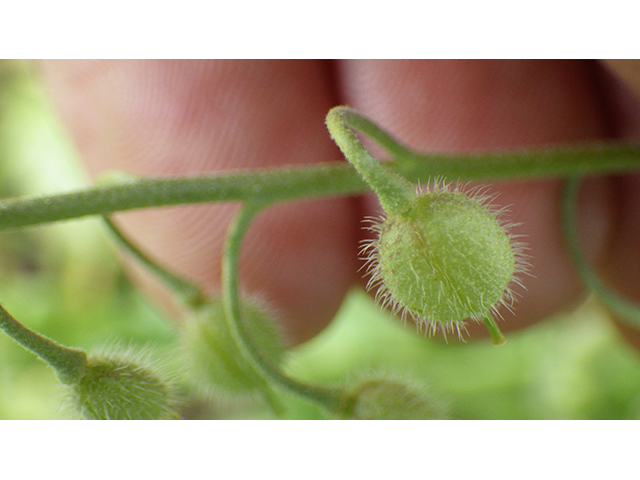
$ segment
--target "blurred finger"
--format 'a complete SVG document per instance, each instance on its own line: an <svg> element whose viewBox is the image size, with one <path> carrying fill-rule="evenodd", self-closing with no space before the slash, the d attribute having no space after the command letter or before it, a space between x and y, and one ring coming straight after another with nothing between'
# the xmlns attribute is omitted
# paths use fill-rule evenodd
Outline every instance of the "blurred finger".
<svg viewBox="0 0 640 480"><path fill-rule="evenodd" d="M236 169L318 162L341 158L323 126L325 113L336 103L324 63L312 61L47 61L43 68L48 85L93 176L114 169L142 175L182 175ZM318 201L286 204L269 209L252 225L242 257L241 272L243 288L272 304L281 314L287 332L295 343L311 337L324 327L334 315L355 271L355 209L350 199L329 199ZM131 212L115 216L125 233L168 267L200 284L213 294L219 287L221 250L227 224L237 207L217 204ZM160 286L144 274L144 286L158 296Z"/></svg>

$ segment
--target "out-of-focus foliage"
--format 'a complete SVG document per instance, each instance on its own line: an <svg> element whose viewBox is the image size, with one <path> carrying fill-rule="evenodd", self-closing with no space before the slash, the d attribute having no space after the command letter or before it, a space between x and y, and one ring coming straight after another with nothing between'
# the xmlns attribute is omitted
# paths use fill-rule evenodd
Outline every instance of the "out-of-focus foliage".
<svg viewBox="0 0 640 480"><path fill-rule="evenodd" d="M70 346L89 348L95 345L117 340L134 343L155 342L160 348L171 339L172 327L166 323L135 294L123 275L98 219L89 219L18 230L0 232L0 302L27 326ZM36 65L28 62L0 61L0 198L37 193L54 193L82 187L88 184L71 142L59 121L38 80ZM0 419L27 419L64 418L59 410L59 392L53 371L6 336L0 333Z"/></svg>
<svg viewBox="0 0 640 480"><path fill-rule="evenodd" d="M349 296L334 323L318 337L290 353L289 373L314 382L339 382L358 375L359 370L382 370L416 378L430 386L430 392L448 404L454 419L640 419L640 356L620 340L603 312L590 303L570 315L549 320L526 331L509 335L506 345L496 348L488 341L448 345L429 340L380 311L369 297L357 289ZM123 276L104 230L97 219L85 219L65 223L0 233L0 302L24 324L67 345L86 348L112 341L151 344L171 362L175 327L141 298ZM28 62L0 61L0 198L30 193L58 192L88 185L73 147L39 83L35 66ZM52 370L0 333L0 419L36 419L65 418L59 407L58 387ZM254 400L210 406L196 400L186 400L184 417L231 418L274 418L262 402ZM286 418L323 418L321 411L285 395L280 398Z"/></svg>

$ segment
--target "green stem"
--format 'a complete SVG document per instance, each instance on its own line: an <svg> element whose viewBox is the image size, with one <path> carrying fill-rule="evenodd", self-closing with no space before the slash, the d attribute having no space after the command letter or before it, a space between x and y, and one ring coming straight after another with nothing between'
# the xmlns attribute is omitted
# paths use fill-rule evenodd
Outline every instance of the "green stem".
<svg viewBox="0 0 640 480"><path fill-rule="evenodd" d="M173 290L176 295L187 305L196 309L202 306L206 303L206 297L204 293L198 286L187 280L175 274L151 258L123 234L117 226L113 223L111 219L105 216L104 219L106 225L112 234L118 241L130 254L144 265Z"/></svg>
<svg viewBox="0 0 640 480"><path fill-rule="evenodd" d="M61 382L68 384L77 383L84 374L86 368L87 358L85 352L79 349L74 349L63 346L27 328L12 316L0 305L0 328L15 341L38 356L53 368Z"/></svg>
<svg viewBox="0 0 640 480"><path fill-rule="evenodd" d="M247 359L269 384L274 384L293 394L301 397L333 412L337 411L341 403L342 393L341 389L307 385L287 376L275 365L268 359L263 356L253 344L242 320L240 312L240 306L238 278L238 265L242 240L251 221L266 205L248 202L244 204L237 216L229 227L222 263L222 295L225 311L225 316L234 339Z"/></svg>
<svg viewBox="0 0 640 480"><path fill-rule="evenodd" d="M266 385L263 389L263 395L266 402L273 412L277 418L281 418L283 417L285 409L274 391L270 385Z"/></svg>
<svg viewBox="0 0 640 480"><path fill-rule="evenodd" d="M572 145L538 148L532 148L509 151L455 155L419 152L406 147L368 118L349 107L340 107L342 117L346 125L363 133L374 139L398 161L398 165L391 168L412 181L420 180L415 177L419 170L428 169L431 177L443 177L451 180L518 179L551 178L577 175L600 174L628 171L640 168L640 146L598 142L593 144Z"/></svg>
<svg viewBox="0 0 640 480"><path fill-rule="evenodd" d="M640 310L636 305L620 296L604 284L593 270L583 253L580 245L577 222L577 201L580 182L580 177L572 177L567 180L564 198L563 208L565 235L569 251L574 261L576 268L584 282L609 309L622 320L635 328L640 328Z"/></svg>
<svg viewBox="0 0 640 480"><path fill-rule="evenodd" d="M488 315L482 318L483 322L489 331L494 345L500 345L506 342L504 335L499 328L494 318Z"/></svg>
<svg viewBox="0 0 640 480"><path fill-rule="evenodd" d="M274 202L314 196L348 195L367 191L367 187L350 165L336 163L293 168L259 169L241 172L186 177L142 178L136 181L126 181L119 184L113 183L98 185L79 191L55 195L11 198L0 201L0 229L8 229L95 215L106 215L114 212L145 208L211 202L241 201L245 200Z"/></svg>
<svg viewBox="0 0 640 480"><path fill-rule="evenodd" d="M388 151L395 157L401 160L405 158L410 158L414 153L408 148L401 144L387 132L372 121L352 108L343 106L341 107L335 107L340 109L340 114L343 120L346 125L359 131L365 134L376 141L380 145Z"/></svg>
<svg viewBox="0 0 640 480"><path fill-rule="evenodd" d="M353 164L355 168L376 193L384 210L389 214L401 214L407 211L413 203L415 199L414 187L405 179L389 171L365 149L353 131L348 126L342 114L353 112L345 107L335 107L327 114L326 124L333 139L339 147L347 160Z"/></svg>
<svg viewBox="0 0 640 480"><path fill-rule="evenodd" d="M99 185L79 191L53 195L10 198L0 201L0 230L28 226L96 215L107 215L114 212L156 207L211 202L252 201L272 203L282 201L314 197L355 195L367 192L369 188L350 164L336 162L308 166L261 169L239 172L187 177L147 178L115 184ZM386 167L412 182L425 181L438 177L454 180L482 180L554 178L576 175L621 173L640 169L640 146L598 144L590 147L539 149L476 155L423 154L408 152L396 161L384 163Z"/></svg>

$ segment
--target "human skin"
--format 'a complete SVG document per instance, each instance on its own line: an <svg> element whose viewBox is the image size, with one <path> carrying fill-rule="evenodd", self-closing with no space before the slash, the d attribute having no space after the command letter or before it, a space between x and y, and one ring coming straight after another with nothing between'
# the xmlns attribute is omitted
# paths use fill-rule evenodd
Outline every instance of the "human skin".
<svg viewBox="0 0 640 480"><path fill-rule="evenodd" d="M468 152L545 146L616 138L633 141L640 135L640 106L633 94L640 94L639 63L576 61L398 61L126 61L45 61L40 64L49 90L92 176L116 169L142 175L181 175L237 169L312 163L342 159L324 127L324 115L335 105L346 104L364 113L411 147L425 151ZM363 216L378 216L380 209L374 196L336 198L281 204L266 210L252 225L243 250L241 274L243 289L268 301L276 310L290 341L297 344L318 334L331 321L349 287L362 282L357 243L368 234L360 227ZM519 224L512 233L525 236L532 265L530 276L520 276L525 288L511 315L507 310L500 325L505 332L520 329L578 304L586 295L563 244L560 208L562 185L560 179L493 183L490 192L499 193L496 204L510 206L508 219ZM123 213L115 216L125 233L160 261L215 293L219 288L220 258L226 227L237 207L225 203ZM637 231L640 220L640 176L626 176L586 179L580 201L580 228L583 247L589 258L611 285L632 299L640 299L640 236ZM167 304L166 292L138 267L132 266L133 275L152 296ZM469 325L472 337L485 335L482 325ZM623 330L633 342L633 331Z"/></svg>

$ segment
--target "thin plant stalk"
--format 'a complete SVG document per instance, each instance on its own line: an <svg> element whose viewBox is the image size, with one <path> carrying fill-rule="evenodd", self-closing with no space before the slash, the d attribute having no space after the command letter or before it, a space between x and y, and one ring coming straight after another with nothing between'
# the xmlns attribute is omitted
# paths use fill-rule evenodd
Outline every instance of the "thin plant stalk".
<svg viewBox="0 0 640 480"><path fill-rule="evenodd" d="M54 195L18 197L0 201L0 230L72 219L93 215L106 215L120 211L156 207L211 202L249 201L270 203L311 197L346 196L364 193L370 189L351 165L344 161L305 166L260 169L195 176L160 178L141 178L94 186L78 191ZM621 173L640 169L640 146L601 143L590 145L558 147L460 155L415 152L404 146L366 117L346 107L340 107L346 124L372 137L394 156L393 161L384 163L386 167L413 183L436 178L446 178L450 180L518 180L559 178L576 175Z"/></svg>
<svg viewBox="0 0 640 480"><path fill-rule="evenodd" d="M87 357L85 352L80 349L65 347L31 330L23 325L10 314L0 304L0 328L15 341L38 356L54 369L61 382L67 384L72 384L77 382L84 375L87 364Z"/></svg>
<svg viewBox="0 0 640 480"><path fill-rule="evenodd" d="M253 344L242 320L240 309L238 267L241 245L245 234L252 220L266 205L248 202L242 206L236 217L229 227L222 262L222 296L226 320L234 339L247 359L269 384L276 385L293 394L333 412L337 411L341 404L342 390L337 388L323 387L305 384L286 375L268 359L263 356Z"/></svg>
<svg viewBox="0 0 640 480"><path fill-rule="evenodd" d="M566 182L563 206L564 226L567 245L575 266L586 286L591 289L598 298L607 306L609 310L634 328L640 328L640 310L636 305L622 297L603 283L590 265L581 248L578 231L577 202L581 177L570 177Z"/></svg>
<svg viewBox="0 0 640 480"><path fill-rule="evenodd" d="M206 296L201 288L195 284L176 274L154 260L137 245L132 242L128 237L123 234L110 218L105 216L103 218L105 223L113 237L136 259L145 266L167 285L173 290L173 291L184 303L192 308L196 309L202 306L206 303Z"/></svg>

